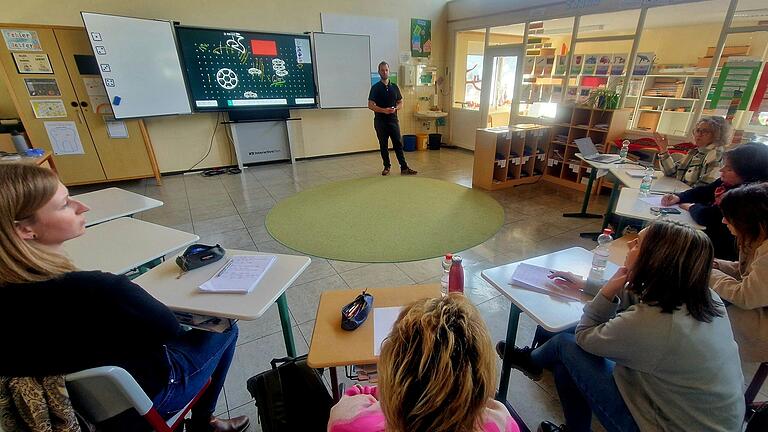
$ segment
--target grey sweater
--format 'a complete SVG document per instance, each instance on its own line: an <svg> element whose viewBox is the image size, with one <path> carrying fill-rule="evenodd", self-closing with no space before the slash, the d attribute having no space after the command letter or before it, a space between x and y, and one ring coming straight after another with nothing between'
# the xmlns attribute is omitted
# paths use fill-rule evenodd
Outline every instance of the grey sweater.
<svg viewBox="0 0 768 432"><path fill-rule="evenodd" d="M621 301L617 297L612 303L600 294L584 306L584 313L576 330L577 343L587 352L613 360L616 364L613 374L618 388L640 431L740 431L745 409L742 374L738 350L725 309L720 308L724 315L708 323L698 321L689 315L685 306L672 313L662 313L661 308L638 303L617 314ZM720 300L713 291L713 298ZM624 295L626 302L631 297Z"/></svg>

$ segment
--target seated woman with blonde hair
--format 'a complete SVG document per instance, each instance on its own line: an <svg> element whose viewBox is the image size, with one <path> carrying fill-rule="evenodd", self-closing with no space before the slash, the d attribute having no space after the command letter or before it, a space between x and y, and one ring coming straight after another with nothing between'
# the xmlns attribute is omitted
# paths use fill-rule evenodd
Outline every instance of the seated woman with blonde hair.
<svg viewBox="0 0 768 432"><path fill-rule="evenodd" d="M355 386L349 389L339 402L332 408L328 428L329 432L430 432L469 431L486 432L518 432L519 428L504 406L493 399L496 367L490 335L476 308L462 294L451 294L445 297L420 300L404 308L383 346L378 365L380 388Z"/></svg>
<svg viewBox="0 0 768 432"><path fill-rule="evenodd" d="M735 338L739 346L742 360L748 362L768 362L768 182L740 187L727 192L723 196L720 206L723 213L723 221L737 240L739 251L739 261L735 262L716 259L710 281L711 288L720 295L722 299L730 303L727 309L733 328Z"/></svg>
<svg viewBox="0 0 768 432"><path fill-rule="evenodd" d="M85 233L85 214L89 208L68 194L68 190L51 170L29 165L0 165L0 316L9 324L0 328L0 339L6 347L12 347L13 355L0 355L0 377L33 377L65 374L100 366L118 366L127 370L150 398L160 415L167 419L182 409L210 382L191 411L193 415L184 428L188 432L242 432L250 426L248 416L241 416L227 420L215 418L213 413L233 357L238 334L236 325L221 334L192 329L184 332L170 310L125 276L95 271L79 271L63 250L63 243Z"/></svg>
<svg viewBox="0 0 768 432"><path fill-rule="evenodd" d="M723 152L730 142L732 137L732 127L723 117L713 116L707 116L700 119L695 125L692 131L695 147L679 160L674 159L668 152L669 143L667 136L655 133L655 139L659 149L658 158L665 176L674 177L692 187L707 185L718 179L718 172L722 164Z"/></svg>

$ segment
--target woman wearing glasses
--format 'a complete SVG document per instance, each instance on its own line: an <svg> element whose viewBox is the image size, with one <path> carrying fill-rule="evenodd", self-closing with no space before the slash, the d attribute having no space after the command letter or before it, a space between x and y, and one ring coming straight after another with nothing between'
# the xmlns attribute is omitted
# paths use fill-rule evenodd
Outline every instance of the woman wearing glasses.
<svg viewBox="0 0 768 432"><path fill-rule="evenodd" d="M702 117L696 124L693 130L694 141L696 148L691 150L680 160L676 161L668 152L669 143L667 137L656 133L655 138L660 151L658 155L662 168L666 176L674 177L692 187L710 184L719 177L719 170L722 164L722 155L725 147L730 141L732 135L730 124L722 117Z"/></svg>

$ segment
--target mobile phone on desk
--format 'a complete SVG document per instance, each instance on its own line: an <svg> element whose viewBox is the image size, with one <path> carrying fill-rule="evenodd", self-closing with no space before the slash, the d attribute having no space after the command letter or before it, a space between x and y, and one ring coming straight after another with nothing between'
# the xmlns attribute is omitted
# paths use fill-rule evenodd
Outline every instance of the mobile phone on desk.
<svg viewBox="0 0 768 432"><path fill-rule="evenodd" d="M651 210L651 213L656 215L677 214L681 214L681 213L680 209L672 207L651 207L650 212Z"/></svg>

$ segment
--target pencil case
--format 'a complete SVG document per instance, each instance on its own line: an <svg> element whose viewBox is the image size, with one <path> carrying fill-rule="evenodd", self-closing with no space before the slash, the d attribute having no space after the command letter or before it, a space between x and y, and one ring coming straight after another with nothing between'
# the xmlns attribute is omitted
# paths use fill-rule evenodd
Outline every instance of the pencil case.
<svg viewBox="0 0 768 432"><path fill-rule="evenodd" d="M176 257L176 263L184 272L202 267L208 264L214 263L224 257L226 252L218 243L214 246L200 244L193 244L186 249L182 255Z"/></svg>
<svg viewBox="0 0 768 432"><path fill-rule="evenodd" d="M364 292L356 297L353 301L342 308L341 313L341 326L343 330L351 331L356 329L365 322L373 306L373 295Z"/></svg>

